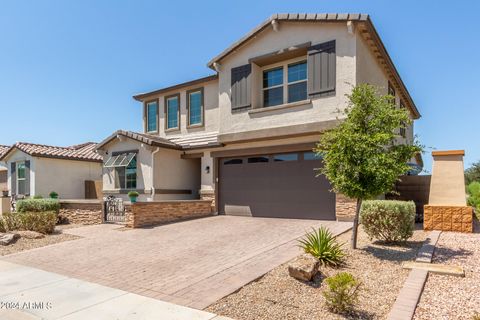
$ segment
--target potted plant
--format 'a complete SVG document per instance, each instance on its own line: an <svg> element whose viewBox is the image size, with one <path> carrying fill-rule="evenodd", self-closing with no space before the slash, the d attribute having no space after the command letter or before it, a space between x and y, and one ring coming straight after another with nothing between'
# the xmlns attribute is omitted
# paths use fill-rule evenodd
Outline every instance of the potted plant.
<svg viewBox="0 0 480 320"><path fill-rule="evenodd" d="M8 197L9 191L8 189L4 188L3 190L2 188L2 193L3 197Z"/></svg>
<svg viewBox="0 0 480 320"><path fill-rule="evenodd" d="M137 202L137 198L139 195L140 194L136 191L130 191L129 193L128 191L128 196L130 199L131 203L135 203Z"/></svg>
<svg viewBox="0 0 480 320"><path fill-rule="evenodd" d="M52 191L51 193L50 191L49 197L52 199L58 199L58 193L54 191Z"/></svg>

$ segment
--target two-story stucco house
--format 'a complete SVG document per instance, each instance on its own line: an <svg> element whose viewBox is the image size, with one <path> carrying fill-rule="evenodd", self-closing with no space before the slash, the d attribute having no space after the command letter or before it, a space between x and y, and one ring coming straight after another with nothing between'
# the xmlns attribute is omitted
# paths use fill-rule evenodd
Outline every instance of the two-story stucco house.
<svg viewBox="0 0 480 320"><path fill-rule="evenodd" d="M144 131L140 133L117 131L98 145L97 149L104 157L103 185L105 194L125 194L130 190L137 190L141 195L139 201L206 198L214 199L216 211L220 214L235 214L268 217L323 219L341 218L339 202L345 201L344 197L331 192L329 182L323 177L315 177L314 169L322 166L322 162L311 151L323 131L336 125L343 117L337 110L347 107L347 96L355 84L370 83L395 96L397 106L408 109L413 120L421 116L385 48L368 15L360 14L275 14L208 62L208 67L215 71L213 75L134 96L141 104ZM413 138L413 126L399 130L399 138L411 142Z"/></svg>

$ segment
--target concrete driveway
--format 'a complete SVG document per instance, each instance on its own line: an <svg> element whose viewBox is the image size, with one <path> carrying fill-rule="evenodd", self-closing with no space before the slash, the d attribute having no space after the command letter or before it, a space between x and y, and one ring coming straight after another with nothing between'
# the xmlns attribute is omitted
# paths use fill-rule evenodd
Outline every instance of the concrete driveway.
<svg viewBox="0 0 480 320"><path fill-rule="evenodd" d="M141 295L193 308L202 309L259 277L275 267L291 259L300 253L295 240L313 227L326 226L336 235L351 228L351 223L344 222L220 216L215 216L145 229L128 229L115 225L107 224L70 229L63 231L81 236L82 239L65 242L4 257L1 260L29 266Z"/></svg>

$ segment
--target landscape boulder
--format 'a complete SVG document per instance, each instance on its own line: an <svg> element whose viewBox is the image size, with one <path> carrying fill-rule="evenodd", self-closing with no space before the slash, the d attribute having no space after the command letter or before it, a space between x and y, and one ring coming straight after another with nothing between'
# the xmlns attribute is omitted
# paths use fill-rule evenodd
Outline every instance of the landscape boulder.
<svg viewBox="0 0 480 320"><path fill-rule="evenodd" d="M302 281L311 281L318 271L319 262L316 258L309 254L303 254L291 262L288 267L289 274L290 276Z"/></svg>
<svg viewBox="0 0 480 320"><path fill-rule="evenodd" d="M30 231L26 230L28 231L16 231L15 234L16 234L20 237L27 239L40 239L45 237L45 235L41 233L34 231Z"/></svg>
<svg viewBox="0 0 480 320"><path fill-rule="evenodd" d="M0 233L0 245L6 246L14 242L15 242L15 240L19 238L19 235L10 233Z"/></svg>

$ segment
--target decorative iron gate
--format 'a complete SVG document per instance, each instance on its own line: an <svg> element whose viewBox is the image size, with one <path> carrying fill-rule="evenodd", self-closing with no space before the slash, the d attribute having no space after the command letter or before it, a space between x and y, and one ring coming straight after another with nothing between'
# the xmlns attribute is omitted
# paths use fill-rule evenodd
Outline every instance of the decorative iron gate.
<svg viewBox="0 0 480 320"><path fill-rule="evenodd" d="M123 203L123 199L114 197L112 194L105 199L104 203L105 221L108 222L125 222L125 208Z"/></svg>

